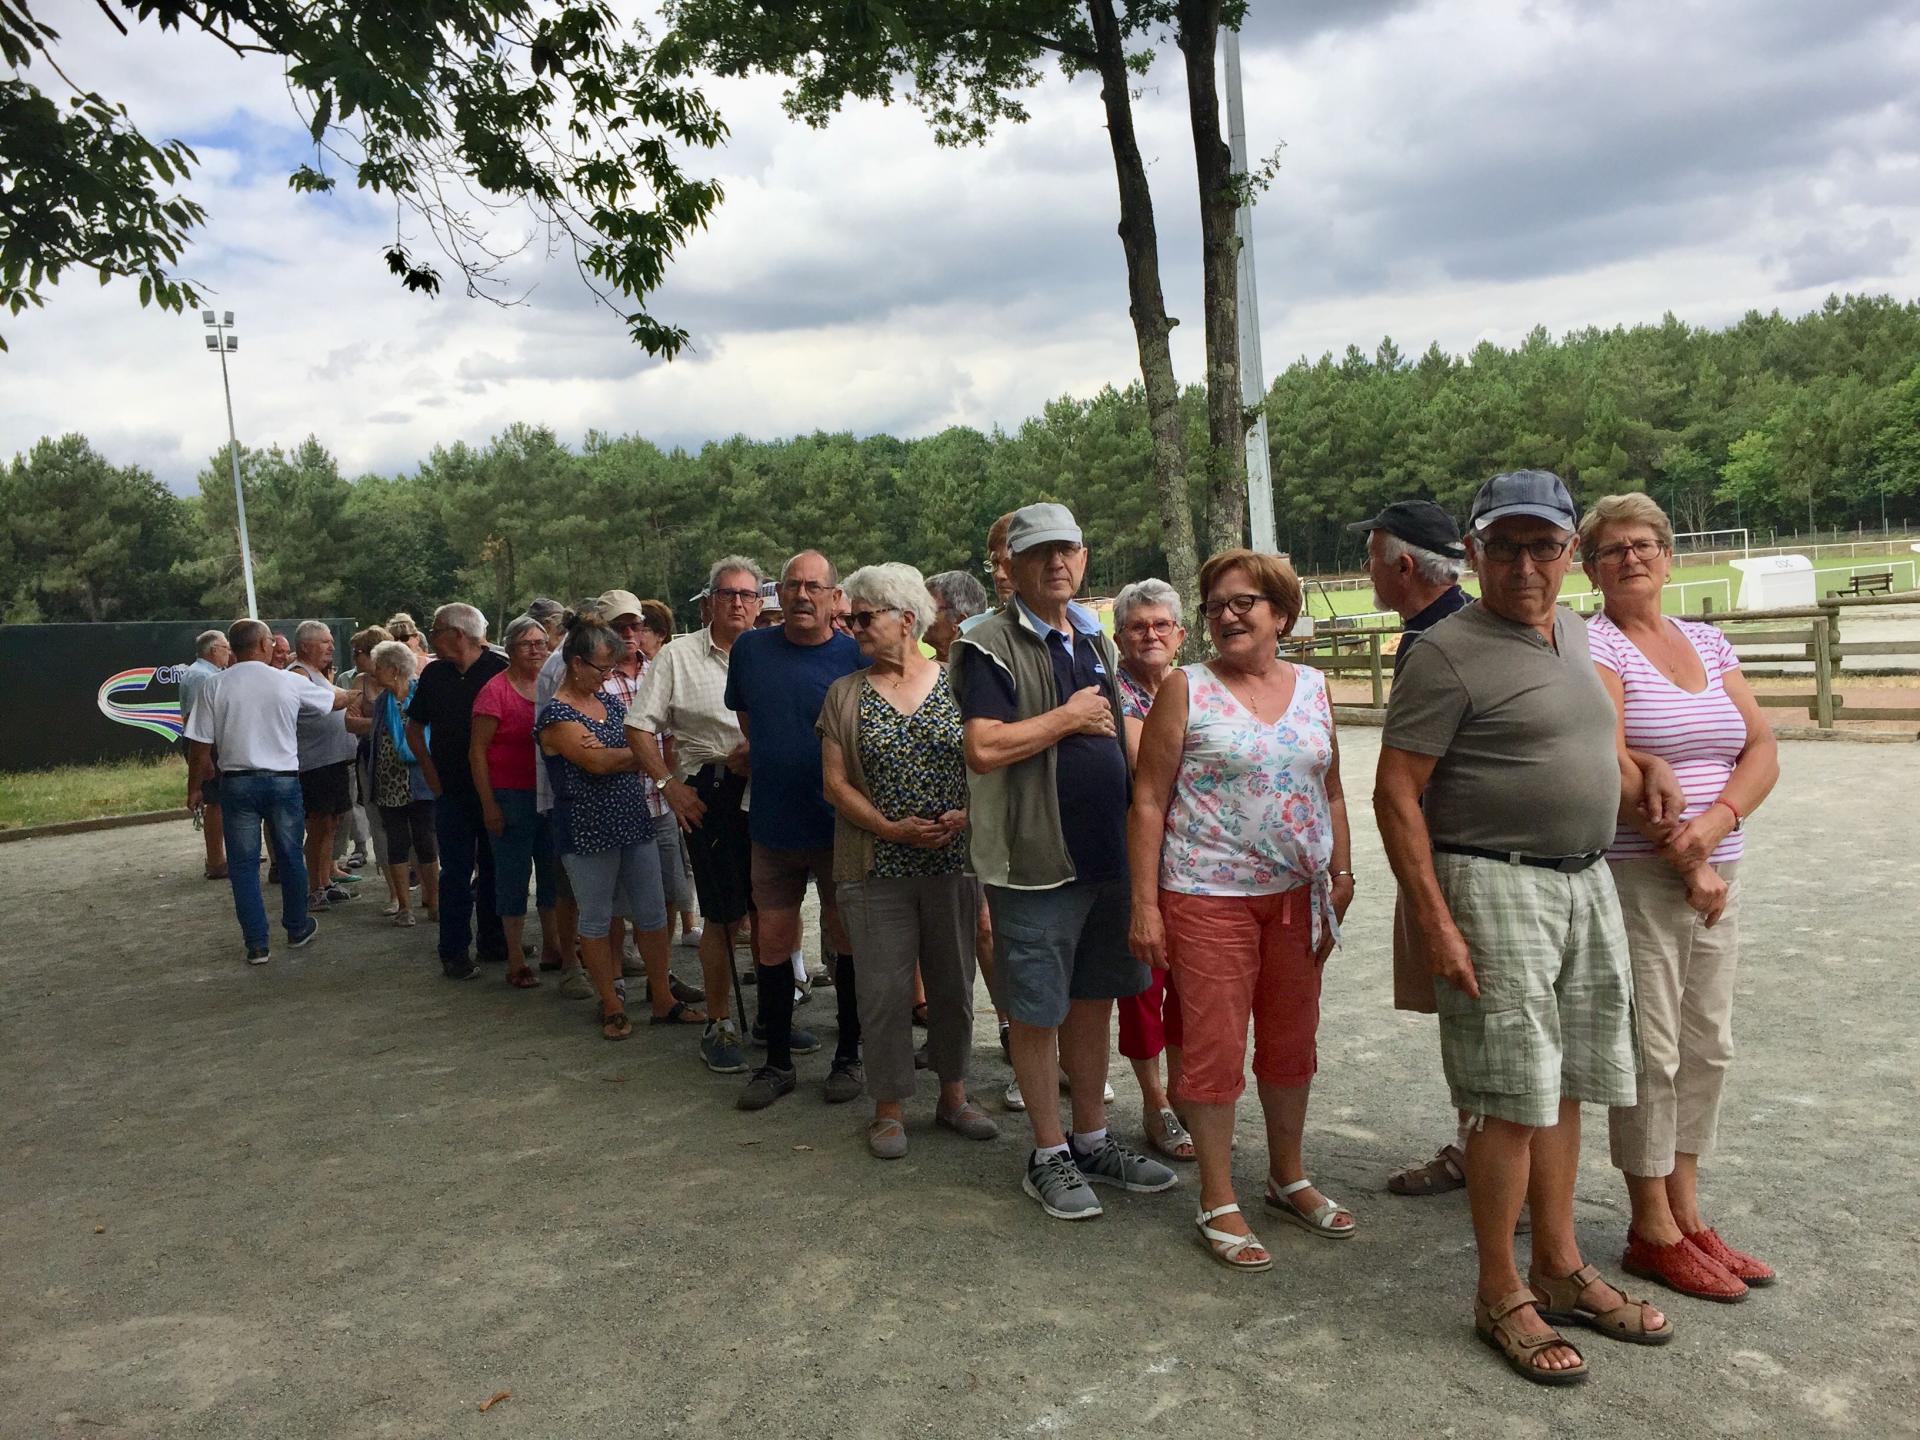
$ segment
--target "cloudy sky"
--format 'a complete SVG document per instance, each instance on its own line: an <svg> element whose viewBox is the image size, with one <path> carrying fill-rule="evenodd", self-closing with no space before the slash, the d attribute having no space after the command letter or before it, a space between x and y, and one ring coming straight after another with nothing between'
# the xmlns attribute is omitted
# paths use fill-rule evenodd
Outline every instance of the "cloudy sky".
<svg viewBox="0 0 1920 1440"><path fill-rule="evenodd" d="M1094 83L1052 78L1031 97L1032 120L967 151L938 150L913 109L856 108L819 133L785 120L777 86L756 80L709 86L733 132L725 150L693 160L728 191L714 224L678 260L655 312L693 332L696 350L667 366L647 359L560 263L541 269L525 304L505 311L451 292L431 300L403 294L384 273L393 209L359 197L296 197L284 181L304 146L276 67L148 26L121 40L92 4L40 6L67 37L58 54L74 79L125 101L147 134L187 139L204 162L189 189L211 213L184 269L240 316L234 402L244 444L291 443L315 432L351 472L408 469L437 442L484 439L514 419L549 424L571 443L591 427L690 446L738 432L765 438L822 428L919 436L951 424L1014 425L1053 398L1134 377L1113 175ZM1920 296L1920 10L1896 0L1427 0L1254 0L1243 41L1249 133L1256 157L1284 140L1283 168L1255 216L1266 368L1392 335L1404 351L1518 340L1528 330L1658 319L1722 324L1755 307L1801 312L1835 289ZM51 433L81 430L118 462L144 464L183 490L225 435L215 360L202 349L199 320L141 311L130 287L71 282L41 311L3 321L12 354L0 358L0 457ZM1155 192L1180 378L1200 377L1199 248L1184 85L1175 54L1146 76L1135 110Z"/></svg>

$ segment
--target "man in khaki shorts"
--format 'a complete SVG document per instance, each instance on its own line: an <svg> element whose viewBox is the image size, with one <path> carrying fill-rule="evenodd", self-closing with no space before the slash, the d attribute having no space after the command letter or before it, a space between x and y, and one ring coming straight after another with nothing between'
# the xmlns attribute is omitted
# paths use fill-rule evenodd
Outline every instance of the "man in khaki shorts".
<svg viewBox="0 0 1920 1440"><path fill-rule="evenodd" d="M1577 514L1564 484L1546 471L1496 475L1475 495L1467 546L1483 596L1429 630L1407 659L1391 695L1376 781L1375 810L1402 898L1434 973L1445 1071L1455 1106L1471 1115L1465 1170L1479 1258L1476 1330L1525 1379L1563 1385L1586 1377L1586 1362L1551 1326L1578 1323L1636 1344L1670 1340L1672 1324L1653 1307L1632 1300L1583 1262L1572 1225L1582 1102L1621 1107L1635 1101L1630 966L1620 913L1604 858L1621 804L1642 802L1643 773L1618 745L1614 712L1590 659L1584 620L1555 602L1572 560ZM1521 1282L1512 1234L1523 1203L1530 1204L1534 1232L1529 1280Z"/></svg>

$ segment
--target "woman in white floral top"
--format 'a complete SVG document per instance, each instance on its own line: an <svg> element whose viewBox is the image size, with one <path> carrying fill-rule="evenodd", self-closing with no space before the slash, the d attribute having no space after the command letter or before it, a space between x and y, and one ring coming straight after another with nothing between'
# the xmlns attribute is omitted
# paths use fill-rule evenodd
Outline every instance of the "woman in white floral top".
<svg viewBox="0 0 1920 1440"><path fill-rule="evenodd" d="M1201 1179L1199 1234L1215 1258L1234 1269L1265 1270L1273 1262L1238 1211L1230 1171L1235 1104L1243 1088L1248 1024L1254 1024L1254 1070L1270 1143L1266 1206L1281 1218L1328 1239L1351 1237L1353 1213L1320 1193L1304 1173L1303 1140L1310 1085L1315 1070L1321 972L1353 894L1348 825L1329 698L1320 673L1278 659L1278 644L1301 613L1301 588L1290 566L1277 556L1235 549L1209 558L1200 575L1201 606L1217 658L1173 672L1161 685L1141 738L1129 824L1133 954L1155 968L1170 968L1180 995L1183 1063L1176 1090L1194 1138Z"/></svg>

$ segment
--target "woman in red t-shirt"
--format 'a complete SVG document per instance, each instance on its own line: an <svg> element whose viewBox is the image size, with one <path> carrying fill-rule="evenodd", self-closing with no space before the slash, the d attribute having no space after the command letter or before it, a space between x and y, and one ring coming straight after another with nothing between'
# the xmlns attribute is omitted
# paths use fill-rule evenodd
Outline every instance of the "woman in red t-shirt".
<svg viewBox="0 0 1920 1440"><path fill-rule="evenodd" d="M536 809L534 705L538 676L551 648L544 628L529 616L521 616L508 624L504 638L510 668L492 677L477 694L473 705L469 758L484 824L494 849L495 904L505 932L509 984L521 989L539 986L538 974L526 962L521 946L530 878L536 879L536 902L547 947L556 950L554 855L547 817Z"/></svg>

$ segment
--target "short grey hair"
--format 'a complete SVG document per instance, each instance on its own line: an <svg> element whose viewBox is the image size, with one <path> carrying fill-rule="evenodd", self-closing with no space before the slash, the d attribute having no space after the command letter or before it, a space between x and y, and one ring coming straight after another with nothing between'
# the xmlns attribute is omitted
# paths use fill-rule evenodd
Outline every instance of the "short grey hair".
<svg viewBox="0 0 1920 1440"><path fill-rule="evenodd" d="M543 626L550 626L558 623L565 612L566 607L559 600L548 597L538 597L529 603L525 613Z"/></svg>
<svg viewBox="0 0 1920 1440"><path fill-rule="evenodd" d="M859 568L848 576L841 587L852 609L860 609L863 601L868 608L895 610L912 617L910 628L915 641L924 634L934 609L933 598L921 573L913 566L900 562L887 562Z"/></svg>
<svg viewBox="0 0 1920 1440"><path fill-rule="evenodd" d="M1113 605L1114 626L1116 631L1124 628L1132 611L1141 605L1167 608L1175 625L1184 625L1182 604L1178 592L1166 581L1156 578L1148 578L1128 585L1121 590Z"/></svg>
<svg viewBox="0 0 1920 1440"><path fill-rule="evenodd" d="M377 644L371 653L370 664L376 674L383 669L396 671L410 678L417 673L418 657L411 647L401 640L390 640Z"/></svg>
<svg viewBox="0 0 1920 1440"><path fill-rule="evenodd" d="M502 648L510 652L521 637L530 631L536 631L545 637L546 629L542 622L530 614L523 614L508 623L502 637Z"/></svg>
<svg viewBox="0 0 1920 1440"><path fill-rule="evenodd" d="M300 623L296 628L293 641L295 652L321 637L332 638L332 629L323 622L316 620L308 620Z"/></svg>
<svg viewBox="0 0 1920 1440"><path fill-rule="evenodd" d="M217 645L226 644L231 648L226 632L218 629L210 629L199 634L195 641L195 653L200 658L207 658Z"/></svg>
<svg viewBox="0 0 1920 1440"><path fill-rule="evenodd" d="M987 609L988 597L985 588L977 578L963 570L949 570L927 578L924 585L936 602L951 612L956 622L970 618Z"/></svg>
<svg viewBox="0 0 1920 1440"><path fill-rule="evenodd" d="M1380 538L1382 559L1389 564L1395 563L1402 555L1409 556L1414 560L1415 574L1424 582L1434 585L1451 585L1458 582L1465 569L1465 561L1414 545L1381 528L1375 532Z"/></svg>
<svg viewBox="0 0 1920 1440"><path fill-rule="evenodd" d="M437 608L432 619L432 629L450 628L481 643L486 642L487 624L484 614L474 606L461 602L451 602Z"/></svg>
<svg viewBox="0 0 1920 1440"><path fill-rule="evenodd" d="M736 572L744 572L753 575L755 589L763 585L767 579L757 562L745 556L736 554L722 557L710 567L706 590L709 595L718 585L723 576Z"/></svg>

